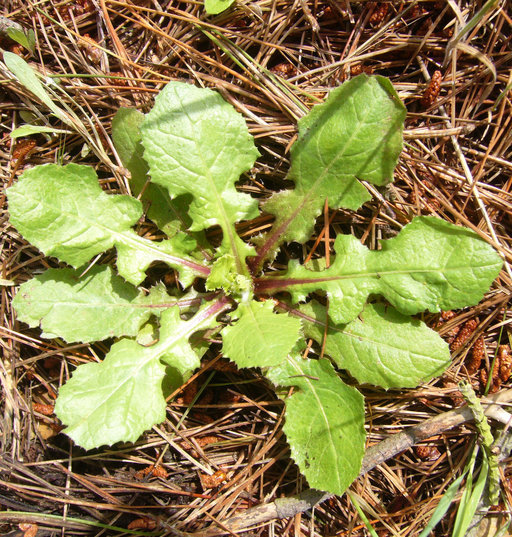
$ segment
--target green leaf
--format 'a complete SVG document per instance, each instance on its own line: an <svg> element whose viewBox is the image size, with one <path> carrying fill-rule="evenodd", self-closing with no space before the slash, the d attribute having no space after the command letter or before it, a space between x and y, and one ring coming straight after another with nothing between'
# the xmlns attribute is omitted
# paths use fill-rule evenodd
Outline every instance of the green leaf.
<svg viewBox="0 0 512 537"><path fill-rule="evenodd" d="M275 193L263 206L263 211L275 215L275 222L258 254L260 260L271 256L277 245L285 241L305 242L310 237L316 217L320 214L326 199L331 209L342 208L357 209L371 197L359 180L364 180L377 185L383 185L392 181L394 168L402 148L402 133L406 110L389 81L382 77L361 74L331 91L325 103L317 105L300 121L298 138L291 150L291 167L287 178L295 182L295 189Z"/></svg>
<svg viewBox="0 0 512 537"><path fill-rule="evenodd" d="M154 292L148 297L118 276L114 274L109 266L94 266L81 278L81 272L73 269L50 269L21 285L13 301L18 318L32 327L41 325L43 332L42 336L48 338L60 337L69 342L90 342L115 337L136 335L143 323L147 321L159 303L176 301L168 296L158 296L158 302Z"/></svg>
<svg viewBox="0 0 512 537"><path fill-rule="evenodd" d="M287 361L280 366L270 369L267 375L272 382L279 386L295 386L300 390L285 400L286 408L284 431L291 448L292 456L311 487L341 495L359 474L364 451L365 438L364 423L364 405L363 396L355 389L345 384L337 375L329 361L325 359L317 360L288 357Z"/></svg>
<svg viewBox="0 0 512 537"><path fill-rule="evenodd" d="M176 388L200 365L199 359L190 346L188 339L195 332L215 324L215 318L227 305L219 301L205 306L189 321L180 320L178 307L166 309L161 318L160 339L155 345L145 348L133 340L123 339L114 344L104 360L79 366L70 379L60 390L55 409L56 414L66 427L64 432L86 450L105 445L111 445L119 441L134 441L146 430L165 419L166 402L162 390L162 382L166 373L166 365L171 367L177 383Z"/></svg>
<svg viewBox="0 0 512 537"><path fill-rule="evenodd" d="M274 366L283 362L299 338L301 326L300 320L284 314L274 314L272 301L261 302L251 301L249 303L240 305L234 314L239 317L235 324L225 327L222 332L223 342L223 353L240 367L259 367Z"/></svg>
<svg viewBox="0 0 512 537"><path fill-rule="evenodd" d="M13 130L9 136L13 139L29 136L35 134L45 133L46 134L71 134L71 131L44 126L27 124L19 127Z"/></svg>
<svg viewBox="0 0 512 537"><path fill-rule="evenodd" d="M172 238L178 231L189 228L191 221L188 216L187 211L190 200L190 196L180 196L172 201L165 187L147 182L148 178L149 167L143 157L144 149L142 145L140 127L146 116L136 109L122 108L116 112L112 122L112 139L123 165L131 172L130 185L133 193L136 197L142 192L141 200L144 205L148 204L147 216L168 236Z"/></svg>
<svg viewBox="0 0 512 537"><path fill-rule="evenodd" d="M461 483L466 474L464 473L455 480L444 492L440 500L427 524L418 537L429 537L432 533L438 523L444 518L456 496Z"/></svg>
<svg viewBox="0 0 512 537"><path fill-rule="evenodd" d="M470 306L479 302L501 269L502 261L496 251L477 235L468 229L456 226L434 217L417 217L395 237L381 242L381 251L371 251L361 244L357 238L349 235L339 235L335 242L336 259L329 268L321 272L314 272L306 269L295 262L290 263L286 274L280 277L257 280L255 292L266 293L285 290L291 293L295 301L303 300L311 292L324 290L330 299L329 314L335 323L346 323L354 319L362 309L367 298L372 294L381 294L403 314L415 314L425 310L433 312Z"/></svg>
<svg viewBox="0 0 512 537"><path fill-rule="evenodd" d="M123 339L112 346L111 350L102 363L90 363L80 366L74 373L72 377L60 390L55 409L57 416L66 426L64 432L83 448L90 449L120 441L134 441L147 429L165 419L166 403L162 393L162 383L165 373L165 368L152 348L143 348L133 340Z"/></svg>
<svg viewBox="0 0 512 537"><path fill-rule="evenodd" d="M236 0L205 0L204 4L207 14L211 15L215 15L220 13L224 11L230 7Z"/></svg>
<svg viewBox="0 0 512 537"><path fill-rule="evenodd" d="M33 54L35 47L35 33L31 28L27 31L12 27L7 29L7 34L11 39L15 41L26 49Z"/></svg>
<svg viewBox="0 0 512 537"><path fill-rule="evenodd" d="M194 197L188 213L192 219L191 231L201 230L217 224L223 229L223 244L220 254L229 253L235 258L237 270L240 274L246 274L247 270L243 261L253 250L236 235L234 228L235 222L256 217L258 213L257 202L248 195L237 192L234 185L242 173L250 169L253 165L258 153L243 117L216 92L179 82L171 82L158 94L154 106L141 127L143 144L145 148L144 157L149 164L152 182L164 186L172 198L182 194L190 194Z"/></svg>
<svg viewBox="0 0 512 537"><path fill-rule="evenodd" d="M367 304L357 319L346 325L329 325L326 336L325 353L333 359L338 367L345 369L361 383L370 383L387 389L394 387L414 387L441 374L450 363L450 352L447 343L436 333L419 320L401 314L391 307L380 304ZM303 315L305 335L322 344L325 332L326 308L313 300L299 309Z"/></svg>
<svg viewBox="0 0 512 537"><path fill-rule="evenodd" d="M37 77L32 67L19 56L13 53L5 51L3 55L3 59L6 66L15 76L22 85L31 92L52 111L55 115L65 123L69 123L69 118L54 102Z"/></svg>
<svg viewBox="0 0 512 537"><path fill-rule="evenodd" d="M11 222L25 238L49 256L54 256L76 268L82 266L94 256L115 246L118 251L118 268L121 275L133 284L139 284L145 277L144 272L152 261L160 260L179 270L182 282L187 286L195 275L208 276L209 270L182 253L195 245L189 239L178 237L168 241L154 242L139 237L131 228L139 219L142 214L141 202L124 195L107 195L99 185L95 171L91 167L72 164L65 166L49 164L30 169L21 176L17 184L7 189Z"/></svg>

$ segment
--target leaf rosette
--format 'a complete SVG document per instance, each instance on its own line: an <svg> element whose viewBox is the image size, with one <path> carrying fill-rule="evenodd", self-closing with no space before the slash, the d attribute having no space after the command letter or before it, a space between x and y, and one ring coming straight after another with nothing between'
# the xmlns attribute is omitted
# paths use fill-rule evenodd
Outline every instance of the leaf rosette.
<svg viewBox="0 0 512 537"><path fill-rule="evenodd" d="M292 260L281 274L264 268L283 242L306 242L327 198L330 207L356 209L370 198L366 184L384 185L391 181L401 147L405 109L388 79L363 75L344 83L300 121L297 142L292 146L289 177L295 188L273 194L261 207L276 218L269 233L251 243L238 237L235 224L258 217L258 201L237 189L236 183L253 165L258 153L243 117L214 91L172 81L159 94L152 110L146 116L135 110L120 110L113 121L113 137L119 156L131 176L130 186L139 199L104 191L93 168L74 164L38 166L25 172L7 192L11 222L37 249L74 268L52 268L21 285L14 302L19 319L32 327L40 326L44 337L60 337L66 341L90 342L117 338L103 360L79 366L59 392L55 410L72 440L87 449L122 441L135 441L144 431L165 419L167 390L177 388L198 368L205 344L200 335L220 332L223 353L240 367L258 367L279 390L287 389L284 431L290 444L292 456L312 486L341 495L358 474L365 445L363 397L356 387L345 384L333 364L359 381L387 388L416 386L442 373L450 361L447 344L412 314L471 305L479 301L501 269L501 257L484 241L471 231L434 218L416 218L374 252L349 235L338 235L334 243L335 258L325 270L311 270ZM169 293L161 282L141 289L153 263L163 263L178 274L181 286ZM168 238L153 240L138 235L137 224L145 213ZM304 335L323 347L322 359L304 359L300 353ZM117 250L117 275L111 266L88 264L109 249ZM14 74L19 73L21 83L34 80L26 63L10 59ZM208 243L204 232L212 226L220 226L223 242L216 248ZM39 85L37 93L51 110L58 110ZM204 279L203 292L187 289L196 278ZM289 301L266 298L286 291ZM328 309L319 302L329 299Z"/></svg>

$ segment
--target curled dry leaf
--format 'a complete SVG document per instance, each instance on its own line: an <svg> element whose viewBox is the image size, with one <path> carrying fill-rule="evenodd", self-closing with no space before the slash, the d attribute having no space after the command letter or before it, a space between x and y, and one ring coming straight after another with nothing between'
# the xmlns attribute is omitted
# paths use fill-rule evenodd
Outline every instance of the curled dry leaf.
<svg viewBox="0 0 512 537"><path fill-rule="evenodd" d="M421 103L424 108L429 108L435 103L441 89L442 75L441 71L436 70L433 74L431 79L422 97Z"/></svg>
<svg viewBox="0 0 512 537"><path fill-rule="evenodd" d="M59 358L53 357L49 357L43 360L43 367L48 370L52 370L60 367L61 361Z"/></svg>

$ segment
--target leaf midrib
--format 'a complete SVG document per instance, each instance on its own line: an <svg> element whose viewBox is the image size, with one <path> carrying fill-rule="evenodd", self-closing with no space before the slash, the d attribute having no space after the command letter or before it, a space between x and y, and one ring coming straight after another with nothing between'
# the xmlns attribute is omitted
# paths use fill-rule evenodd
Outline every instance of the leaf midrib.
<svg viewBox="0 0 512 537"><path fill-rule="evenodd" d="M141 346L141 354L145 355L147 351L148 355L145 359L141 359L140 363L133 369L131 374L126 376L105 399L102 399L101 403L95 406L89 413L73 426L69 426L67 429L72 431L77 429L90 420L93 415L102 407L108 403L126 384L136 379L142 369L152 362L157 360L171 348L174 344L183 339L188 339L194 332L198 330L204 319L200 317L199 322L191 323L193 326L189 327L182 333L173 332L170 336L154 345L153 349L149 349ZM191 321L182 321L186 326ZM105 360L109 357L107 356Z"/></svg>
<svg viewBox="0 0 512 537"><path fill-rule="evenodd" d="M341 473L338 460L336 446L333 440L331 430L329 419L325 413L323 406L314 386L314 384L307 374L303 371L295 360L288 358L287 359L289 363L302 378L307 385L314 396L323 418L326 425L326 428L329 439L329 445L334 461L336 471L334 473L337 480L338 488L341 488L341 482L340 477Z"/></svg>
<svg viewBox="0 0 512 537"><path fill-rule="evenodd" d="M308 203L319 186L323 182L330 172L332 167L341 159L353 140L362 128L363 121L361 120L350 136L345 144L336 153L326 166L322 170L318 177L306 191L300 183L302 176L300 169L297 173L297 180L293 179L293 165L290 169L287 179L293 180L297 187L292 191L299 195L300 193L301 202L283 222L273 231L265 242L264 246L258 253L257 260L259 264L265 254L266 255L285 233L292 223L300 213L303 207ZM367 109L364 114L365 120L371 110ZM357 179L356 174L351 174L346 177ZM319 150L315 154L320 155Z"/></svg>
<svg viewBox="0 0 512 537"><path fill-rule="evenodd" d="M327 277L325 276L303 278L282 276L256 279L263 289L274 288L288 287L296 285L306 285L326 282L355 279L368 278L375 278L378 282L383 276L394 275L421 274L436 273L442 273L454 271L482 269L491 267L495 265L486 264L488 265L455 266L433 269L415 269L393 270L369 272L361 272Z"/></svg>

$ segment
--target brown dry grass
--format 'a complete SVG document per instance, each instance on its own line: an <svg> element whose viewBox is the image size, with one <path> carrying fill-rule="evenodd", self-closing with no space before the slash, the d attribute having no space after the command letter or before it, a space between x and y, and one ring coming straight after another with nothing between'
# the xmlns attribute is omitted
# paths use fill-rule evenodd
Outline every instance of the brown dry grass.
<svg viewBox="0 0 512 537"><path fill-rule="evenodd" d="M510 325L512 194L511 11L509 2L502 1L461 40L461 49L447 47L465 22L482 7L484 1L394 2L385 8L372 2L257 0L243 3L216 17L205 17L200 1L82 0L77 2L45 0L6 0L1 15L36 31L37 47L34 57L17 48L36 70L60 83L62 100L81 116L88 132L61 137L34 136L36 144L23 158L15 160L8 133L31 114L36 123L58 125L27 91L3 74L0 109L3 137L0 141L0 162L3 185L11 184L24 168L47 162L89 162L99 170L107 188L125 193L128 188L109 138L111 117L120 106L133 106L147 112L157 91L171 78L215 88L244 115L263 155L243 189L261 198L282 187L298 117L350 75L363 71L389 76L408 109L405 146L392 188L355 214L339 210L333 218L330 236L351 230L370 246L418 214L430 214L471 227L500 251L507 264L481 305L456 313L439 330L447 338L469 320L479 319L478 327L453 348L453 364L442 378L413 390L383 392L367 389L369 445L457 405L455 382L469 376L480 395L486 390L481 380L489 370L498 347L509 343ZM281 431L282 405L255 373L221 369L215 345L189 384L202 391L196 403L173 401L169 403L167 420L134 444L85 453L57 432L60 426L50 410L57 390L74 366L105 354L105 344L68 346L17 323L10 303L17 286L52 263L25 242L8 223L7 208L2 195L2 278L15 283L1 287L2 397L0 483L0 508L26 515L0 512L0 533L22 535L18 523L38 523L38 535L136 535L132 522L140 518L159 535L200 532L208 527L222 528L224 521L250 507L302 491L307 486L291 460ZM352 485L379 535L418 536L453 477L460 473L475 435L468 425L438 435L425 445L436 449L406 450ZM347 496L326 501L311 511L260 525L244 535L309 536L367 535ZM483 360L476 370L470 364L472 345L483 337ZM264 217L239 231L248 235L265 229L270 222ZM427 87L434 71L440 71L442 79L437 98ZM449 535L454 513L450 511L435 535ZM510 470L505 468L503 490L511 504ZM94 150L84 157L80 154L86 140ZM14 44L4 37L1 46L12 49ZM427 316L428 323L438 324L438 316ZM204 478L219 471L217 482ZM506 380L496 390L511 386Z"/></svg>

